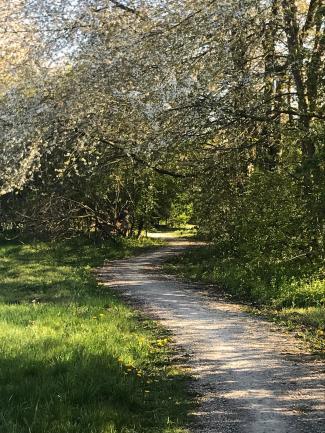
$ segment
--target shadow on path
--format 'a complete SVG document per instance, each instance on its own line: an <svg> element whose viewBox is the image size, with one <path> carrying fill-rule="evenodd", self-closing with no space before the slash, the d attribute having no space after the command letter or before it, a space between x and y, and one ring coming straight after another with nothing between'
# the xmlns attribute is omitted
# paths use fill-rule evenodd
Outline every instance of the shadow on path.
<svg viewBox="0 0 325 433"><path fill-rule="evenodd" d="M193 426L193 431L203 433L245 433L316 433L324 431L324 402L325 392L321 362L301 362L299 355L292 338L274 331L272 325L242 312L238 306L221 301L211 302L195 290L195 285L182 283L171 277L167 278L157 272L162 261L181 251L187 246L187 242L175 241L168 247L131 259L107 263L104 267L98 270L98 276L102 283L145 305L145 309L163 322L165 326L174 333L176 343L180 345L190 354L189 364L197 380L193 386L201 397ZM297 353L297 360L289 359L280 353L292 351Z"/></svg>

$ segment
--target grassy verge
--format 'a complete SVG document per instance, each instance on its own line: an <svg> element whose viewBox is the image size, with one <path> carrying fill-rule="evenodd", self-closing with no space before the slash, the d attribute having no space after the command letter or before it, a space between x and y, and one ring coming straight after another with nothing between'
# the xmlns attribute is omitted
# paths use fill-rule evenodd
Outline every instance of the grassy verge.
<svg viewBox="0 0 325 433"><path fill-rule="evenodd" d="M164 267L167 271L195 281L201 281L218 285L227 296L235 300L251 304L246 308L251 312L265 317L295 332L296 336L306 341L313 352L324 356L325 346L325 282L319 278L293 278L294 268L289 280L283 277L282 281L276 280L267 281L268 273L272 274L273 270L248 269L245 265L237 260L226 257L212 246L202 246L187 250L183 255L171 259Z"/></svg>
<svg viewBox="0 0 325 433"><path fill-rule="evenodd" d="M186 431L184 427L187 413L189 408L185 390L186 380L185 374L169 361L171 353L168 347L168 339L153 322L144 318L123 303L110 291L98 285L91 274L90 269L101 264L105 259L115 259L134 254L138 249L153 246L153 240L110 242L95 244L89 241L80 240L55 243L26 243L0 242L0 432L5 433L150 433L178 433Z"/></svg>
<svg viewBox="0 0 325 433"><path fill-rule="evenodd" d="M325 312L324 307L304 307L298 308L292 307L274 308L271 306L261 306L260 308L252 307L247 308L248 312L253 314L270 320L294 333L296 337L305 341L313 353L325 358Z"/></svg>

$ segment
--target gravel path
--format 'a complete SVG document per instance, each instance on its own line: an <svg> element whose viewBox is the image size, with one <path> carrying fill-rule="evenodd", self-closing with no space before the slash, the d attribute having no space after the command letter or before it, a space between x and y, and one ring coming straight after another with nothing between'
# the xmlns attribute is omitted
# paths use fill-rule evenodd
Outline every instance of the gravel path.
<svg viewBox="0 0 325 433"><path fill-rule="evenodd" d="M102 268L98 270L98 275L104 284L122 292L126 296L145 305L145 310L161 320L165 326L173 332L176 344L181 346L189 355L188 364L197 379L193 385L199 396L199 407L190 430L196 433L316 433L325 432L324 412L325 406L324 365L320 362L308 360L297 348L297 340L279 332L273 325L242 312L239 306L219 300L213 300L202 293L195 285L183 283L172 277L167 277L158 272L160 263L171 255L176 254L188 245L183 241L173 241L166 247L131 259L109 262Z"/></svg>

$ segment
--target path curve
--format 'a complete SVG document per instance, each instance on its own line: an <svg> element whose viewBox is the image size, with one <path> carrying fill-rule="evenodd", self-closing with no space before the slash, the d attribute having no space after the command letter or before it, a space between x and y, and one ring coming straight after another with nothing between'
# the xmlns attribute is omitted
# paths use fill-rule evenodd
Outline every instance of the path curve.
<svg viewBox="0 0 325 433"><path fill-rule="evenodd" d="M197 433L317 433L324 432L325 391L323 363L303 360L296 348L296 340L276 330L272 324L256 319L241 311L239 306L219 300L212 300L201 293L194 284L187 284L157 272L160 264L170 256L181 252L188 244L183 241L173 241L168 246L133 258L106 263L97 273L103 284L121 292L132 299L143 303L147 312L151 313L173 332L176 344L181 346L189 355L188 363L196 379L194 386L199 395L199 408L195 414L195 419L190 432Z"/></svg>

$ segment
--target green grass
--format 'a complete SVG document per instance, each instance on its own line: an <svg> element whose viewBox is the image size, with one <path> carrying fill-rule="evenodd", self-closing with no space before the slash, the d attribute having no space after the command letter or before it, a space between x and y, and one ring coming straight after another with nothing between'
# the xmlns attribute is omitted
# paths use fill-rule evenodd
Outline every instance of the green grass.
<svg viewBox="0 0 325 433"><path fill-rule="evenodd" d="M252 314L260 316L272 321L294 333L295 336L304 341L305 341L314 354L324 357L325 355L325 311L324 307L303 307L299 308L291 307L286 307L278 309L272 308L271 306L259 307L261 308L248 307L247 311Z"/></svg>
<svg viewBox="0 0 325 433"><path fill-rule="evenodd" d="M0 429L1 433L157 433L175 433L186 432L185 425L189 407L186 385L188 378L178 367L169 361L171 351L164 331L125 304L109 290L97 284L90 271L92 267L100 265L106 259L118 259L135 253L140 249L153 246L153 240L108 242L99 244L84 240L76 240L57 243L26 243L0 242Z"/></svg>
<svg viewBox="0 0 325 433"><path fill-rule="evenodd" d="M255 314L259 314L284 326L295 332L298 337L304 339L315 353L324 353L325 347L325 282L318 273L312 274L309 269L298 269L297 265L291 269L280 267L276 265L267 267L255 266L243 263L237 258L227 256L221 251L219 251L212 245L190 248L183 254L172 259L165 265L165 269L169 272L178 274L184 278L214 284L219 287L225 295L235 300L252 304L249 310Z"/></svg>

